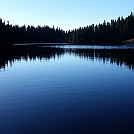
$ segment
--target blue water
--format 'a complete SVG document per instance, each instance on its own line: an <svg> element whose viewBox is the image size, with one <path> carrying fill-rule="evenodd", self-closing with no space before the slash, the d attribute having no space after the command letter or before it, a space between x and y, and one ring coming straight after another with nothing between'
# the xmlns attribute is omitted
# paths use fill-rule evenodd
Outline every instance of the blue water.
<svg viewBox="0 0 134 134"><path fill-rule="evenodd" d="M41 58L37 57L31 58L28 55L26 59L22 56L13 60L7 62L5 68L0 68L0 134L133 134L134 132L134 71L124 63L121 64L113 63L107 58L104 60L103 58L87 56L81 56L81 54L70 52L66 52L60 55L51 56L48 58Z"/></svg>

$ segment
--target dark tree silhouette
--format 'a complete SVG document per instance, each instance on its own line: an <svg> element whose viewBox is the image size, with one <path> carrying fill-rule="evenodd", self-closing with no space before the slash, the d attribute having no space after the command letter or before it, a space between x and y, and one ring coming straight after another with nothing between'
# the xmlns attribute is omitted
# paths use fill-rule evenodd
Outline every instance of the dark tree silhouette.
<svg viewBox="0 0 134 134"><path fill-rule="evenodd" d="M73 30L70 32L69 30L69 41L70 43L83 44L99 44L103 45L114 44L121 44L124 40L128 40L134 38L134 15L132 12L129 16L124 19L123 17L120 17L116 20L111 20L111 22L110 23L105 21L101 24L94 26L94 24L86 27Z"/></svg>
<svg viewBox="0 0 134 134"><path fill-rule="evenodd" d="M22 43L47 43L61 43L67 41L67 32L65 32L62 30L58 28L54 29L56 28L52 27L54 28L50 28L49 26L42 26L44 27L36 26L38 27L30 26L28 24L27 28L25 25L20 27L20 26L17 25L13 26L9 24L9 22L8 21L6 25L0 18L0 42L1 44L5 44Z"/></svg>
<svg viewBox="0 0 134 134"><path fill-rule="evenodd" d="M49 26L42 26L44 27L38 26L37 27L31 26L27 26L11 25L8 20L6 25L4 20L3 22L1 18L0 21L0 42L1 46L5 44L22 43L65 43L84 44L95 44L95 45L99 44L103 45L114 44L120 44L124 41L127 40L134 39L134 15L132 12L129 16L124 19L123 17L120 17L116 20L111 20L111 22L107 22L105 21L101 24L95 25L93 24L86 27L80 27L79 29L75 29L71 31L70 30L65 32L66 31L59 29L61 28L54 28L54 25L51 29Z"/></svg>

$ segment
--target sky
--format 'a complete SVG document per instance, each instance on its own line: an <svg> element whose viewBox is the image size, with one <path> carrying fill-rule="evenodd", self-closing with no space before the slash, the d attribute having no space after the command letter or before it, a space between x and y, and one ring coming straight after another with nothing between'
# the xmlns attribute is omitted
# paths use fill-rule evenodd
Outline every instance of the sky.
<svg viewBox="0 0 134 134"><path fill-rule="evenodd" d="M38 25L42 26L47 25L51 27L54 25L55 28L58 27L64 30L70 30L81 27L87 26L87 25L103 23L104 20L109 21L110 23L111 19L116 19L120 16L126 17L126 16L130 15L131 12L134 12L134 0L0 0L0 17L4 22L4 19L6 23L8 20L10 24L17 25L21 26L25 24L28 25L38 26Z"/></svg>

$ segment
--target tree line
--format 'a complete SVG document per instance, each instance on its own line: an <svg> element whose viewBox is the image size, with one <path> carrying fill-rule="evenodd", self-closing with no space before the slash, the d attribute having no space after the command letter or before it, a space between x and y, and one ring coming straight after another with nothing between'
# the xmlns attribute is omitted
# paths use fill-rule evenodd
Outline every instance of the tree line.
<svg viewBox="0 0 134 134"><path fill-rule="evenodd" d="M121 43L125 40L128 40L134 38L134 15L132 12L129 16L124 19L123 17L120 17L116 20L111 20L111 22L107 22L104 20L105 21L101 24L95 25L93 24L89 26L73 30L67 34L69 34L69 42L73 43L84 44L112 44Z"/></svg>
<svg viewBox="0 0 134 134"><path fill-rule="evenodd" d="M6 44L23 43L54 43L61 43L66 42L66 32L57 27L58 28L54 28L54 25L51 29L49 26L42 26L44 27L39 26L35 27L33 26L29 26L29 24L26 28L26 25L22 26L16 25L11 25L8 21L6 25L4 20L4 23L1 18L0 20L0 43Z"/></svg>
<svg viewBox="0 0 134 134"><path fill-rule="evenodd" d="M97 25L93 24L85 27L80 27L79 29L75 29L70 31L65 31L57 27L57 28L46 26L40 27L42 26L33 27L35 26L29 26L29 24L26 28L26 25L22 26L9 24L9 22L8 21L5 25L5 21L3 22L1 18L0 21L0 44L4 44L23 43L65 43L84 44L104 44L102 45L109 44L119 44L123 42L125 40L133 39L134 37L134 15L131 11L131 14L127 17L126 18L120 17L117 19L112 19L111 22L106 22L104 19L104 22Z"/></svg>

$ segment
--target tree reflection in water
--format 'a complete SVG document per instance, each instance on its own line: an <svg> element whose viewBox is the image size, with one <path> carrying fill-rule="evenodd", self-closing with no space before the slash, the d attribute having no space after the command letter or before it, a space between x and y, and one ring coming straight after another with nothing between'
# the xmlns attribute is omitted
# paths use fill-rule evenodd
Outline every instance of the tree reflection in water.
<svg viewBox="0 0 134 134"><path fill-rule="evenodd" d="M55 59L55 57L59 57L59 58L66 53L73 54L80 57L81 58L91 59L93 60L98 59L103 60L104 64L105 63L108 61L112 64L116 64L119 66L124 65L133 70L134 68L134 49L68 49L52 47L42 47L24 46L11 46L13 47L3 48L0 51L0 69L5 69L6 66L12 66L12 64L16 61L21 61L22 59L26 61L29 60L34 60L38 59L43 60L41 59L50 60L51 58Z"/></svg>

